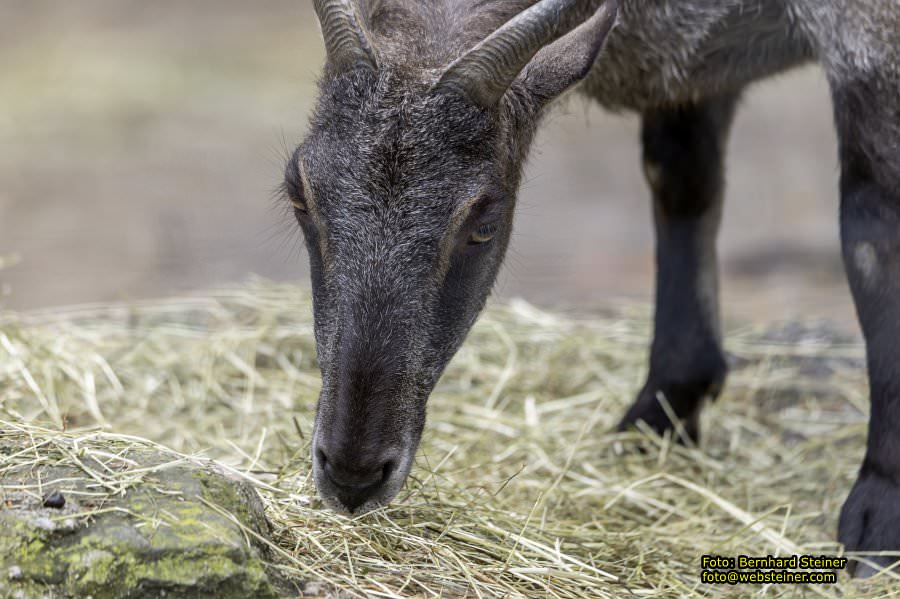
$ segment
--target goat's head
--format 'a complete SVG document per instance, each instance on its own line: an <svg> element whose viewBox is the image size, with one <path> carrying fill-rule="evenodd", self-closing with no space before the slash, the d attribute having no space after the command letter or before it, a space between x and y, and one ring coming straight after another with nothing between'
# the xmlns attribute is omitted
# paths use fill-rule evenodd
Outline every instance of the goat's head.
<svg viewBox="0 0 900 599"><path fill-rule="evenodd" d="M288 162L285 186L306 239L311 265L317 350L323 383L316 418L313 447L314 475L320 495L335 510L360 513L389 502L400 489L411 468L424 424L427 397L481 310L492 287L511 235L513 210L522 166L542 107L587 74L615 20L616 1L545 0L531 6L443 70L384 63L350 0L315 0L328 54L319 100L307 137Z"/></svg>

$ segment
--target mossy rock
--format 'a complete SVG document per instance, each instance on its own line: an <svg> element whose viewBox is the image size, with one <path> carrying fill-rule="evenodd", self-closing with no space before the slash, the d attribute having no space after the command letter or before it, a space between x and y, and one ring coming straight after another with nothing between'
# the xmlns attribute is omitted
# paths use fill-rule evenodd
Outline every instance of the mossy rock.
<svg viewBox="0 0 900 599"><path fill-rule="evenodd" d="M210 465L149 450L123 451L111 447L105 455L96 451L79 456L79 448L64 442L54 444L54 451L42 451L41 459L2 471L2 508L0 512L0 597L91 597L95 599L139 597L200 598L278 597L267 572L265 548L258 540L269 533L261 501L253 488L244 482L232 480ZM63 507L44 507L44 498L57 491L66 499ZM0 461L28 450L22 447L0 446ZM49 505L60 504L58 495Z"/></svg>

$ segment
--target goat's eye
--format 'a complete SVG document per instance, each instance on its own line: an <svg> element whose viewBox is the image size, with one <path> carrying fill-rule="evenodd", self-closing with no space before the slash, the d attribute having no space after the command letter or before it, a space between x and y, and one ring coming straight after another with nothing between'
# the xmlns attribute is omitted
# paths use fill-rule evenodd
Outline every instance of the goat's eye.
<svg viewBox="0 0 900 599"><path fill-rule="evenodd" d="M287 197L298 214L305 215L309 214L309 208L306 204L306 200L303 196L303 190L295 187L288 187Z"/></svg>
<svg viewBox="0 0 900 599"><path fill-rule="evenodd" d="M288 167L288 171L283 182L281 189L284 198L289 201L296 212L301 215L308 215L308 207L305 197L305 186L299 173L295 171L296 162L292 162Z"/></svg>
<svg viewBox="0 0 900 599"><path fill-rule="evenodd" d="M499 228L499 224L495 222L493 223L487 223L480 226L470 237L468 243L470 245L484 244L492 240L496 234Z"/></svg>
<svg viewBox="0 0 900 599"><path fill-rule="evenodd" d="M301 197L290 197L290 201L294 209L298 212L304 215L308 214L308 208L306 204Z"/></svg>

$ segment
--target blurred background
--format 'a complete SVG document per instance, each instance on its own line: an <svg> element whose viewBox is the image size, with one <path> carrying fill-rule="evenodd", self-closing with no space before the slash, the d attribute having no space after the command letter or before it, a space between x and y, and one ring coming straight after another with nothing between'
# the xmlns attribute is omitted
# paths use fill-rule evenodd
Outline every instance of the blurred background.
<svg viewBox="0 0 900 599"><path fill-rule="evenodd" d="M130 300L185 292L247 279L251 274L308 284L307 259L296 229L270 201L280 178L285 154L301 139L312 104L323 51L310 3L303 0L154 0L0 0L0 241L2 305L21 310L84 302ZM720 246L725 312L734 317L773 320L809 315L826 317L849 330L856 327L839 257L837 213L838 164L827 89L822 73L811 67L756 86L747 96L734 130L729 157L729 187ZM631 115L609 115L576 96L560 106L546 124L533 151L518 209L514 241L499 288L500 296L521 296L542 306L652 299L653 243L649 196L641 176L637 118Z"/></svg>

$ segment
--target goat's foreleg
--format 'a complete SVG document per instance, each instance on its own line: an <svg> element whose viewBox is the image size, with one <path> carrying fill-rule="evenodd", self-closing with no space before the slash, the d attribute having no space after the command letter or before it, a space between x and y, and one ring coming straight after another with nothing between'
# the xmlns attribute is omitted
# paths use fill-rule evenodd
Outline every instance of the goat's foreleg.
<svg viewBox="0 0 900 599"><path fill-rule="evenodd" d="M866 343L871 406L866 454L855 485L843 506L839 527L839 538L848 551L900 551L900 73L893 81L886 71L853 78L833 77L832 83L841 152L841 227L843 254L847 273ZM881 556L867 559L881 566L888 566L900 558ZM855 564L856 574L864 576L874 571L868 564Z"/></svg>
<svg viewBox="0 0 900 599"><path fill-rule="evenodd" d="M727 367L721 344L718 290L716 239L720 221L724 186L724 158L728 135L737 102L737 95L705 101L692 106L655 111L644 115L642 131L645 174L653 194L657 247L656 306L655 331L651 349L649 374L645 385L619 425L620 431L641 420L659 433L676 427L663 405L668 404L690 438L696 441L699 435L698 417L704 398L717 395L726 377Z"/></svg>

